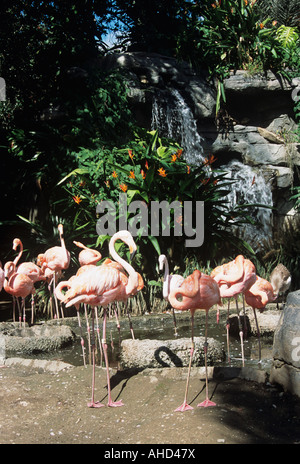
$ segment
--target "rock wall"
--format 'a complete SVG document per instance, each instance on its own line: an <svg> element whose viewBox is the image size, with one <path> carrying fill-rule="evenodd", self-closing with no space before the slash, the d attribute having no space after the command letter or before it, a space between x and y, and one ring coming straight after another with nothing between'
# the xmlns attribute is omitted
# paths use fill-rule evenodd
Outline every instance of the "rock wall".
<svg viewBox="0 0 300 464"><path fill-rule="evenodd" d="M280 385L287 391L300 397L300 290L288 294L286 305L283 311L274 335L273 354L273 364L270 375L270 381Z"/></svg>
<svg viewBox="0 0 300 464"><path fill-rule="evenodd" d="M290 82L270 72L263 76L251 76L245 71L238 71L225 80L226 108L219 113L218 121L215 117L216 99L216 87L208 83L207 76L196 72L185 62L178 63L175 59L156 54L148 54L138 52L109 55L100 61L99 66L103 69L118 67L128 70L129 95L138 122L144 127L151 129L153 99L156 95L160 101L171 102L174 97L172 90L177 89L193 113L202 142L203 156L214 154L217 159L216 166L224 167L233 160L252 167L254 172L264 177L265 183L272 191L274 208L273 221L274 230L280 234L287 218L299 220L293 208L293 203L290 199L290 188L294 183L295 170L300 164L300 144L295 142L294 132L297 126L294 117L294 100L300 93L300 78L295 78Z"/></svg>

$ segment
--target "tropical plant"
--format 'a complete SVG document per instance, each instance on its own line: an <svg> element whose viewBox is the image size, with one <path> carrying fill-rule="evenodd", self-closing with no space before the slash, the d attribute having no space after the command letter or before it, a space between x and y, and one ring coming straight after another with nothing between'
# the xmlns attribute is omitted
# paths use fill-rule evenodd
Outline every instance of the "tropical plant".
<svg viewBox="0 0 300 464"><path fill-rule="evenodd" d="M73 222L73 231L94 246L106 244L110 234L103 233L97 238L96 227L97 220L96 213L97 205L106 200L113 202L115 214L111 221L125 220L131 227L135 227L138 219L133 201L138 200L140 208L144 205L148 215L154 201L160 205L163 200L172 206L168 225L161 216L157 217L159 224L159 234L154 234L149 214L146 220L146 230L136 226L140 270L150 278L156 275L156 260L153 256L163 252L173 256L176 249L176 265L184 269L185 260L190 253L197 254L199 261L204 263L206 259L217 260L222 254L239 249L251 254L252 250L246 243L232 235L232 225L240 225L253 221L249 214L249 205L238 205L233 209L228 209L227 196L233 180L226 178L226 173L212 168L215 158L211 155L199 166L188 166L182 155L182 150L177 144L165 139L161 139L157 131L137 136L135 140L122 148L109 149L102 147L95 150L84 149L76 153L77 167L59 182L65 193L57 206L63 216ZM197 201L204 201L204 225L205 247L185 248L185 240L184 205L184 201L190 201L193 207L193 221L196 216ZM127 208L126 213L127 217L121 217L120 193L126 193ZM176 200L182 209L177 210L175 204L171 205ZM182 233L177 234L180 223ZM170 227L165 233L164 227Z"/></svg>

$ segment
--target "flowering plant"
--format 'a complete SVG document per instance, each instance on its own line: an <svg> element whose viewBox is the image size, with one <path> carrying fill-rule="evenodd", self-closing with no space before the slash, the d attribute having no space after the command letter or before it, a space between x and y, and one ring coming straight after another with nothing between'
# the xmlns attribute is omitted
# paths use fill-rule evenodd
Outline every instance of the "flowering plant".
<svg viewBox="0 0 300 464"><path fill-rule="evenodd" d="M82 239L92 239L92 246L107 245L108 235L96 236L96 206L105 199L115 203L117 216L120 214L119 207L120 193L126 193L127 204L130 205L133 200L139 200L149 207L151 202L167 201L170 205L174 200L182 203L187 200L192 202L194 215L196 201L204 201L205 249L196 250L203 260L216 258L222 247L229 242L235 247L240 244L228 230L232 224L238 224L249 220L240 208L229 210L226 197L231 183L226 177L226 173L213 169L216 158L211 154L198 166L188 166L185 160L183 151L179 145L168 140L160 138L157 131L144 133L125 147L111 149L83 150L76 154L78 167L59 182L67 194L65 201L65 214L73 216L77 234L81 234ZM184 245L185 236L179 237L174 233L176 223L182 225L184 215L175 213L170 219L170 235L151 236L150 223L148 233L135 238L141 257L140 263L142 272L155 272L155 264L157 260L153 260L153 246L158 255L162 252L172 254L176 247L176 262L183 262L189 252L195 254L195 249L187 250ZM134 219L132 213L127 212L127 224ZM158 218L160 225L162 230L162 218Z"/></svg>

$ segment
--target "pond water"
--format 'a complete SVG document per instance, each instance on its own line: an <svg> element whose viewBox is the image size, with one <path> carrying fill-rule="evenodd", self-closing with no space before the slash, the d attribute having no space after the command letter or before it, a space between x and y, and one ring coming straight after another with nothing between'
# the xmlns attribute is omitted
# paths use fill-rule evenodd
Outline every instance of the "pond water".
<svg viewBox="0 0 300 464"><path fill-rule="evenodd" d="M145 339L168 340L179 338L191 338L191 327L189 319L181 320L177 320L177 337L175 337L173 324L170 316L167 324L162 322L160 325L155 324L150 326L135 323L135 318L133 318L133 326L135 339ZM256 336L250 336L244 340L244 344L245 366L269 371L272 361L272 352L273 336L261 336L262 358L261 364L258 361L258 340ZM78 325L74 324L72 328L76 335L76 340L72 345L51 353L45 353L30 356L39 359L44 359L59 360L77 366L83 365L83 360L82 349L80 341L80 333ZM111 367L117 367L119 362L121 340L130 339L132 338L128 321L124 320L121 327L120 336L113 318L108 325L107 332L107 338L109 362ZM223 345L226 356L225 361L214 364L217 366L228 366L227 355L226 330L224 320L217 324L213 320L208 323L208 337L212 337L218 341ZM235 367L242 367L241 354L241 347L239 337L230 336L230 353L231 359L230 366ZM205 318L195 321L194 337L205 336ZM99 366L101 363L101 356L99 346L99 341L102 335L102 324L100 324L99 335L95 330L96 346L96 361ZM82 318L86 357L87 364L90 363L88 340L86 327Z"/></svg>

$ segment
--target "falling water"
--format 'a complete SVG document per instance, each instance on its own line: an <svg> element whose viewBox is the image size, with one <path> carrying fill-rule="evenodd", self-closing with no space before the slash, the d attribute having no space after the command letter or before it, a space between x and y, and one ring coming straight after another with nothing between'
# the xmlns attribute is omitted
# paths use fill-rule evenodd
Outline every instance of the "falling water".
<svg viewBox="0 0 300 464"><path fill-rule="evenodd" d="M253 170L251 166L246 165L236 160L232 160L228 165L222 167L228 174L225 176L236 181L231 185L231 190L228 196L229 207L233 208L237 205L259 204L273 207L272 193L271 188L266 182L263 176L259 173ZM256 221L256 225L246 224L241 231L241 226L238 229L239 236L248 242L256 252L260 248L272 237L272 209L256 206L249 206L248 213L251 218Z"/></svg>
<svg viewBox="0 0 300 464"><path fill-rule="evenodd" d="M151 125L153 130L158 129L160 134L175 140L181 145L184 150L186 160L188 164L200 164L204 158L203 154L202 139L198 133L196 121L191 110L178 90L174 89L170 89L170 92L167 97L160 94L154 96L152 108L152 120Z"/></svg>

